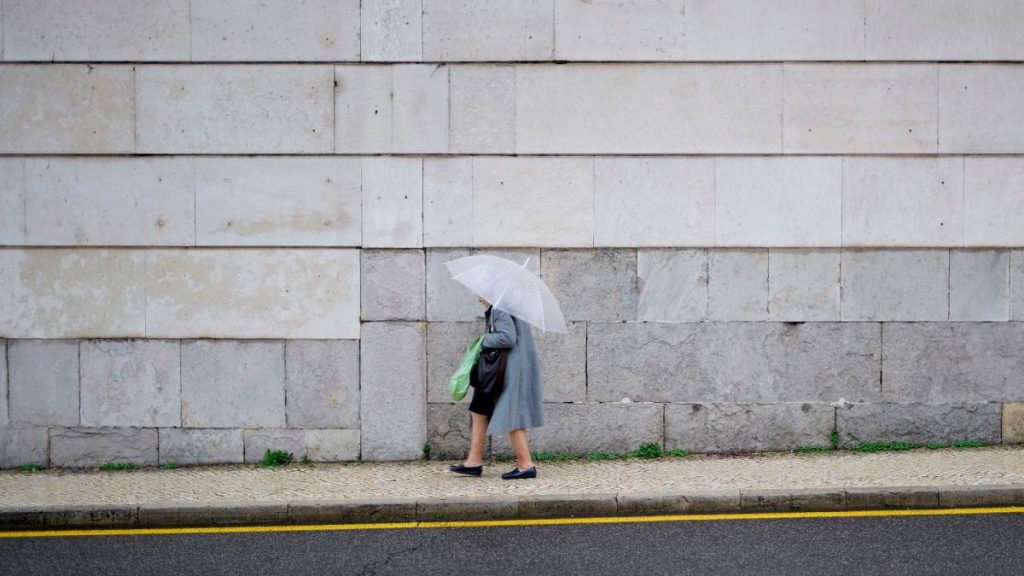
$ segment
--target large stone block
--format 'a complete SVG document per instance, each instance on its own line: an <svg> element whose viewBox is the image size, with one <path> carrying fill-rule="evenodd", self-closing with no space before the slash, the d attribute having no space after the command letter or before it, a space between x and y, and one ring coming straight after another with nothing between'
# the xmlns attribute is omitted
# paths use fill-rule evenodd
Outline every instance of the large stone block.
<svg viewBox="0 0 1024 576"><path fill-rule="evenodd" d="M881 351L881 332L878 324L866 323L817 322L796 324L759 322L715 322L711 323L589 323L587 353L588 401L618 401L625 398L637 401L714 403L831 402L844 398L850 401L876 401L880 399L879 374Z"/></svg>
<svg viewBox="0 0 1024 576"><path fill-rule="evenodd" d="M427 403L427 443L431 446L430 454L431 458L448 459L465 459L470 444L471 424L471 415L465 403L448 403Z"/></svg>
<svg viewBox="0 0 1024 576"><path fill-rule="evenodd" d="M7 371L8 361L7 340L0 340L0 427L5 427L9 426L8 405L8 373Z"/></svg>
<svg viewBox="0 0 1024 576"><path fill-rule="evenodd" d="M133 337L146 336L144 252L140 250L60 249L45 248L28 250L12 249L0 250L0 293L6 296L0 300L0 336L14 338Z"/></svg>
<svg viewBox="0 0 1024 576"><path fill-rule="evenodd" d="M360 453L360 429L306 429L305 434L305 449L309 459L314 462L329 462L358 460Z"/></svg>
<svg viewBox="0 0 1024 576"><path fill-rule="evenodd" d="M389 65L339 65L334 68L335 89L335 134L334 151L340 153L384 153L392 151L392 71Z"/></svg>
<svg viewBox="0 0 1024 576"><path fill-rule="evenodd" d="M423 214L422 159L402 157L372 157L362 159L362 247L412 248L423 246Z"/></svg>
<svg viewBox="0 0 1024 576"><path fill-rule="evenodd" d="M476 157L473 161L473 218L472 235L475 246L586 247L594 245L594 158Z"/></svg>
<svg viewBox="0 0 1024 576"><path fill-rule="evenodd" d="M981 402L1024 401L1024 354L1024 323L962 322L942 322L938 323L887 323L883 325L883 397L886 401L899 402L956 403Z"/></svg>
<svg viewBox="0 0 1024 576"><path fill-rule="evenodd" d="M472 229L473 211L473 157L450 157L448 158L423 158L423 245L429 247L456 247L473 245Z"/></svg>
<svg viewBox="0 0 1024 576"><path fill-rule="evenodd" d="M241 429L161 428L158 430L159 446L159 464L174 463L181 465L198 465L243 462L243 442Z"/></svg>
<svg viewBox="0 0 1024 576"><path fill-rule="evenodd" d="M393 88L392 105L392 151L399 153L447 153L449 149L449 68L446 64L423 65L396 64L391 66Z"/></svg>
<svg viewBox="0 0 1024 576"><path fill-rule="evenodd" d="M359 337L359 251L351 249L193 249L146 251L146 328L148 337L186 338L191 337L242 338L322 338L353 339Z"/></svg>
<svg viewBox="0 0 1024 576"><path fill-rule="evenodd" d="M1010 257L1010 320L1024 320L1024 250L1012 250Z"/></svg>
<svg viewBox="0 0 1024 576"><path fill-rule="evenodd" d="M9 368L9 397L8 401L9 421L11 426L62 425L75 426L80 423L79 384L79 345L76 340L7 340L7 349Z"/></svg>
<svg viewBox="0 0 1024 576"><path fill-rule="evenodd" d="M961 246L963 241L964 196L963 179L963 159L954 157L914 158L851 157L843 159L842 246Z"/></svg>
<svg viewBox="0 0 1024 576"><path fill-rule="evenodd" d="M82 426L163 427L175 427L181 424L180 346L177 340L84 340L80 343L81 405L81 422Z"/></svg>
<svg viewBox="0 0 1024 576"><path fill-rule="evenodd" d="M192 4L190 9L191 23L190 33L191 59L199 61L274 61L279 60L293 62L352 60L359 60L360 0L314 0L304 2L300 10L287 3L276 2L253 4L233 2L201 2Z"/></svg>
<svg viewBox="0 0 1024 576"><path fill-rule="evenodd" d="M6 30L3 54L6 61L160 61L164 60L187 61L190 56L190 2L186 0L156 0L96 2L80 2L64 0L6 0L3 7L3 26Z"/></svg>
<svg viewBox="0 0 1024 576"><path fill-rule="evenodd" d="M361 337L360 368L361 390L360 394L361 456L363 460L406 460L420 457L426 437L426 368L425 323L378 322L364 324Z"/></svg>
<svg viewBox="0 0 1024 576"><path fill-rule="evenodd" d="M938 132L937 64L784 63L784 153L936 153Z"/></svg>
<svg viewBox="0 0 1024 576"><path fill-rule="evenodd" d="M665 444L668 449L679 448L697 452L751 452L763 450L788 451L800 446L828 445L835 418L835 408L827 404L815 403L730 404L671 404L665 404Z"/></svg>
<svg viewBox="0 0 1024 576"><path fill-rule="evenodd" d="M242 432L244 451L244 462L249 463L260 462L264 457L267 450L275 451L280 450L290 453L294 461L301 461L302 457L307 454L306 449L306 429L266 428L253 429L246 428Z"/></svg>
<svg viewBox="0 0 1024 576"><path fill-rule="evenodd" d="M1003 444L1020 444L1024 443L1024 403L1005 403L1003 406L1001 440Z"/></svg>
<svg viewBox="0 0 1024 576"><path fill-rule="evenodd" d="M654 442L661 446L664 440L663 405L650 403L545 403L543 407L545 414L545 424L540 427L527 429L530 451L578 454L593 452L609 452L622 453L634 450L644 443ZM512 449L507 434L491 436L492 450L495 454L512 454Z"/></svg>
<svg viewBox="0 0 1024 576"><path fill-rule="evenodd" d="M768 318L777 321L840 321L840 251L824 249L770 249L769 254L769 285Z"/></svg>
<svg viewBox="0 0 1024 576"><path fill-rule="evenodd" d="M361 46L361 60L366 61L413 61L420 60L422 55L422 0L379 0L372 2L360 2L361 18L360 34Z"/></svg>
<svg viewBox="0 0 1024 576"><path fill-rule="evenodd" d="M587 0L556 0L555 32L556 40L555 60L714 60L737 61L768 60L859 60L863 58L863 6L857 2L838 3L821 0L767 3L756 0L721 2L695 2L688 0L672 0L656 2L594 2Z"/></svg>
<svg viewBox="0 0 1024 576"><path fill-rule="evenodd" d="M1024 102L1019 96L1024 88L1024 67L1014 64L941 64L939 68L939 96L942 107L939 129L938 153L1024 153L1024 131L1019 129L1024 121Z"/></svg>
<svg viewBox="0 0 1024 576"><path fill-rule="evenodd" d="M361 160L357 158L305 157L202 157L196 159L195 204L196 208L195 243L199 245L256 246L359 246L361 242Z"/></svg>
<svg viewBox="0 0 1024 576"><path fill-rule="evenodd" d="M195 243L195 205L193 187L193 164L191 158L65 158L25 158L25 209L26 243L34 245L132 245L136 246L185 245L190 246Z"/></svg>
<svg viewBox="0 0 1024 576"><path fill-rule="evenodd" d="M34 427L16 428L0 427L0 468L13 468L26 464L33 464L44 466L48 465L48 427Z"/></svg>
<svg viewBox="0 0 1024 576"><path fill-rule="evenodd" d="M188 427L228 428L249 427L285 427L285 373L284 342L275 341L186 340L181 343L181 426Z"/></svg>
<svg viewBox="0 0 1024 576"><path fill-rule="evenodd" d="M841 447L852 447L862 443L896 441L912 443L923 443L934 442L947 443L966 440L999 443L1002 405L998 403L960 404L921 404L917 403L895 404L857 404L836 410L836 419Z"/></svg>
<svg viewBox="0 0 1024 576"><path fill-rule="evenodd" d="M427 319L431 321L471 321L482 316L483 310L472 294L463 286L451 278L451 274L443 263L471 255L471 249L427 249L426 254L426 309Z"/></svg>
<svg viewBox="0 0 1024 576"><path fill-rule="evenodd" d="M426 335L427 401L432 403L453 402L448 390L449 380L461 362L467 348L476 338L484 333L486 329L483 319L472 322L431 322L427 324ZM468 403L472 396L472 388L460 402Z"/></svg>
<svg viewBox="0 0 1024 576"><path fill-rule="evenodd" d="M520 154L579 153L607 154L612 153L737 153L780 152L782 145L782 64L753 65L570 64L557 65L517 66L516 89L516 152Z"/></svg>
<svg viewBox="0 0 1024 576"><path fill-rule="evenodd" d="M700 249L658 250L654 249L641 249L637 251L638 320L645 322L669 322L702 321L707 318L708 286L708 250Z"/></svg>
<svg viewBox="0 0 1024 576"><path fill-rule="evenodd" d="M1001 250L950 250L950 289L949 320L984 321L1005 321L1009 319L1009 251Z"/></svg>
<svg viewBox="0 0 1024 576"><path fill-rule="evenodd" d="M289 427L318 428L359 428L359 343L355 340L286 340L285 345L285 368L286 420Z"/></svg>
<svg viewBox="0 0 1024 576"><path fill-rule="evenodd" d="M516 68L511 65L457 65L450 70L450 145L452 153L510 153L515 151L515 88ZM463 22L460 18L452 22Z"/></svg>
<svg viewBox="0 0 1024 576"><path fill-rule="evenodd" d="M702 246L713 245L715 241L715 159L683 157L671 158L602 157L594 159L595 175L594 208L594 245L631 247L648 246Z"/></svg>
<svg viewBox="0 0 1024 576"><path fill-rule="evenodd" d="M50 461L53 466L67 468L98 467L109 462L123 463L130 462L143 466L155 466L158 462L158 433L156 428L102 428L68 427L68 428L50 428Z"/></svg>
<svg viewBox="0 0 1024 576"><path fill-rule="evenodd" d="M841 316L843 320L862 321L938 321L948 319L948 296L949 250L897 250L843 250L841 254Z"/></svg>
<svg viewBox="0 0 1024 576"><path fill-rule="evenodd" d="M361 320L423 320L425 316L425 258L423 250L383 250L363 249L361 253Z"/></svg>
<svg viewBox="0 0 1024 576"><path fill-rule="evenodd" d="M422 55L424 60L461 61L486 60L510 60L515 61L548 60L552 58L554 47L554 12L551 0L524 0L509 3L484 0L422 0Z"/></svg>
<svg viewBox="0 0 1024 576"><path fill-rule="evenodd" d="M1024 158L1012 157L966 157L964 161L964 246L1024 246L1024 194L1019 193L1024 187Z"/></svg>
<svg viewBox="0 0 1024 576"><path fill-rule="evenodd" d="M1019 31L1024 27L1024 6L1014 0L994 0L970 3L970 10L965 11L963 3L957 0L930 0L926 2L906 2L899 0L874 0L864 4L866 23L864 41L867 59L876 60L960 60L1012 61L1024 59L1024 46L1020 41Z"/></svg>
<svg viewBox="0 0 1024 576"><path fill-rule="evenodd" d="M134 74L132 66L124 65L45 64L41 65L0 65L0 99L4 104L0 111L0 153L11 154L27 153L94 154L134 153L136 149L134 117L135 102Z"/></svg>
<svg viewBox="0 0 1024 576"><path fill-rule="evenodd" d="M567 322L568 334L561 334L553 332L544 332L534 329L535 341L541 370L542 396L544 402L580 402L586 400L586 324L582 322Z"/></svg>
<svg viewBox="0 0 1024 576"><path fill-rule="evenodd" d="M595 250L545 250L542 255L542 276L561 306L566 320L628 321L637 319L637 251L628 249L599 249Z"/></svg>
<svg viewBox="0 0 1024 576"><path fill-rule="evenodd" d="M187 65L136 66L137 103L136 115L137 151L147 153L330 153L333 149L333 68L328 65L290 65L193 64Z"/></svg>
<svg viewBox="0 0 1024 576"><path fill-rule="evenodd" d="M724 157L715 159L714 191L715 246L768 247L837 247L841 245L842 218L842 159L834 157Z"/></svg>
<svg viewBox="0 0 1024 576"><path fill-rule="evenodd" d="M26 232L25 211L25 184L24 159L15 157L2 157L0 161L0 245L20 245L25 243Z"/></svg>
<svg viewBox="0 0 1024 576"><path fill-rule="evenodd" d="M769 249L710 249L708 253L709 262L708 293L708 319L712 320L759 321L768 319L769 269Z"/></svg>

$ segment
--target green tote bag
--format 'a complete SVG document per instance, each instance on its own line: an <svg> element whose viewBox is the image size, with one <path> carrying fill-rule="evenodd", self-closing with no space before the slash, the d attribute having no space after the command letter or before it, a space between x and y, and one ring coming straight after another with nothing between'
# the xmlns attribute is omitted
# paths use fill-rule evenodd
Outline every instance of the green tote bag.
<svg viewBox="0 0 1024 576"><path fill-rule="evenodd" d="M481 352L483 336L478 336L467 348L463 358L459 366L449 381L449 392L452 398L457 401L462 399L468 391L471 371L476 364L478 358Z"/></svg>

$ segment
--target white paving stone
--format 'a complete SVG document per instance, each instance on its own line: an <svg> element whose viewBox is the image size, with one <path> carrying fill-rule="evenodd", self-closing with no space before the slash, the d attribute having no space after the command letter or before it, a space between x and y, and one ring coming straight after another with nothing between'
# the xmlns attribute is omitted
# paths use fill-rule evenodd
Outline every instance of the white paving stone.
<svg viewBox="0 0 1024 576"><path fill-rule="evenodd" d="M1020 40L1020 32L1024 25L1024 5L1016 0L975 0L966 5L961 0L933 0L908 2L904 0L870 0L864 3L866 24L864 39L867 59L887 60L1024 60L1024 44Z"/></svg>
<svg viewBox="0 0 1024 576"><path fill-rule="evenodd" d="M1017 64L944 64L939 66L939 87L940 109L939 142L938 153L982 153L991 154L1024 152L1024 131L1020 128L1024 122L1024 99L1019 97L1024 88L1024 66Z"/></svg>
<svg viewBox="0 0 1024 576"><path fill-rule="evenodd" d="M840 321L840 251L821 249L770 249L769 254L769 319L775 321Z"/></svg>
<svg viewBox="0 0 1024 576"><path fill-rule="evenodd" d="M843 321L943 321L948 319L949 298L949 251L936 249L850 250L841 251L841 316Z"/></svg>
<svg viewBox="0 0 1024 576"><path fill-rule="evenodd" d="M361 16L360 36L361 42L361 60L366 61L417 61L421 59L422 51L422 0L375 0L370 2L360 2Z"/></svg>
<svg viewBox="0 0 1024 576"><path fill-rule="evenodd" d="M453 157L449 158L423 158L423 242L425 247L449 247L472 246L473 188L473 159L469 157Z"/></svg>
<svg viewBox="0 0 1024 576"><path fill-rule="evenodd" d="M964 246L1024 246L1024 158L1006 157L991 158L965 157L964 162Z"/></svg>
<svg viewBox="0 0 1024 576"><path fill-rule="evenodd" d="M450 148L453 153L510 153L515 151L515 89L516 67L511 65L455 65L450 72Z"/></svg>
<svg viewBox="0 0 1024 576"><path fill-rule="evenodd" d="M392 151L392 67L385 65L340 65L334 67L335 89L335 138L334 151L341 153L383 153Z"/></svg>
<svg viewBox="0 0 1024 576"><path fill-rule="evenodd" d="M1010 252L1005 250L950 250L950 286L949 319L953 321L1009 321L1009 268Z"/></svg>
<svg viewBox="0 0 1024 576"><path fill-rule="evenodd" d="M13 245L23 244L25 240L25 222L24 159L15 157L0 158L0 244Z"/></svg>
<svg viewBox="0 0 1024 576"><path fill-rule="evenodd" d="M448 153L449 147L449 66L441 64L435 65L413 65L392 65L392 150L396 153Z"/></svg>
<svg viewBox="0 0 1024 576"><path fill-rule="evenodd" d="M362 247L418 248L423 246L423 171L422 158L394 157L362 158Z"/></svg>
<svg viewBox="0 0 1024 576"><path fill-rule="evenodd" d="M422 54L424 60L453 60L462 61L485 60L510 60L519 61L551 59L554 46L554 19L553 0L518 0L514 2L496 2L492 0L422 0Z"/></svg>

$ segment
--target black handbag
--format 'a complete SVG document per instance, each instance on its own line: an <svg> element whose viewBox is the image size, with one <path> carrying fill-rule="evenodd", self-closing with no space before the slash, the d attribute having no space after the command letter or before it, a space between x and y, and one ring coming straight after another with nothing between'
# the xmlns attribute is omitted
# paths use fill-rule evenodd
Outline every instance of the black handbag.
<svg viewBox="0 0 1024 576"><path fill-rule="evenodd" d="M477 363L470 375L470 386L476 388L479 392L495 396L500 395L503 389L504 375L510 350L509 348L494 348L482 347ZM492 328L488 321L488 332L493 332Z"/></svg>

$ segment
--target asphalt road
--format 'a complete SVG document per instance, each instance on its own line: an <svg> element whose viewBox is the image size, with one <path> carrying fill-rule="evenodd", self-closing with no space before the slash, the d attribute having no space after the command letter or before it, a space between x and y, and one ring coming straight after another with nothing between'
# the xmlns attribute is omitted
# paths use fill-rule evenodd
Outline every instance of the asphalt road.
<svg viewBox="0 0 1024 576"><path fill-rule="evenodd" d="M1024 513L979 515L855 517L489 527L155 535L0 538L0 574L76 574L214 575L219 574L520 574L564 576L568 574L799 574L806 576L821 574L1024 574Z"/></svg>

